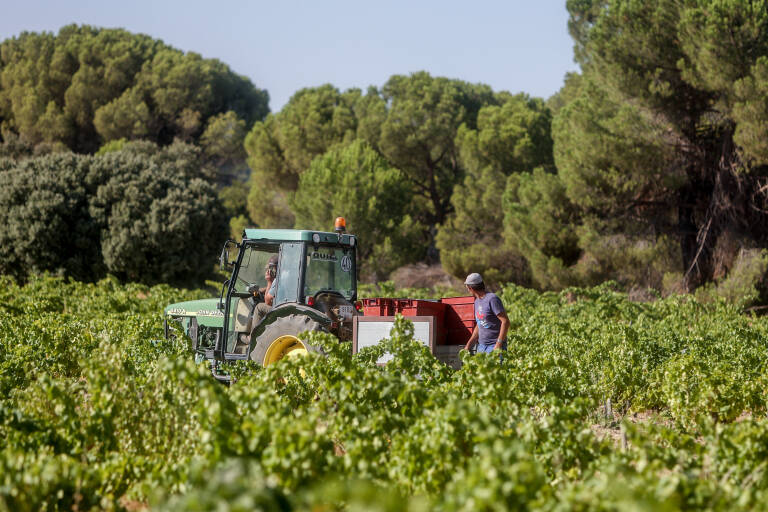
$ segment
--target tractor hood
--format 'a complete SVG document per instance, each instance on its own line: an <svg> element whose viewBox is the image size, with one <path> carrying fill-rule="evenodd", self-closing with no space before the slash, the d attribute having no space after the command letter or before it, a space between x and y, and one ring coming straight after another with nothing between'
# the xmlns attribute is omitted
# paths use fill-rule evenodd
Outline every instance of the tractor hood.
<svg viewBox="0 0 768 512"><path fill-rule="evenodd" d="M164 311L164 316L179 317L196 317L199 325L203 325L209 327L223 327L224 313L217 308L219 298L211 298L207 299L203 299L183 302L172 304L166 307Z"/></svg>

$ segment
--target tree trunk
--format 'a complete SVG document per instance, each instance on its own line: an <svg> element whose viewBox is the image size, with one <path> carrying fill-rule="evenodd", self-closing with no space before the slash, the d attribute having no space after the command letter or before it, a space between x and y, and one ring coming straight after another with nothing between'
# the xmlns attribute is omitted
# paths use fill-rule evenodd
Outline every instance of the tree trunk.
<svg viewBox="0 0 768 512"><path fill-rule="evenodd" d="M678 217L678 230L680 239L684 278L684 285L689 291L712 279L713 264L713 251L720 225L720 221L710 207L712 199L713 187L710 181L699 178L701 172L697 169L692 169L688 174L691 178L687 184L679 190Z"/></svg>

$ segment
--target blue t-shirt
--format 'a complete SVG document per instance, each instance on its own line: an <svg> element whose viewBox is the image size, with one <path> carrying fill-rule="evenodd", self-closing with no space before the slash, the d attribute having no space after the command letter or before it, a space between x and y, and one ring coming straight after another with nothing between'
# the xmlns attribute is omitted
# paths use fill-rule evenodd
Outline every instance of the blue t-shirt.
<svg viewBox="0 0 768 512"><path fill-rule="evenodd" d="M273 296L273 298L276 297L277 289L277 278L275 278L272 283L272 284L267 293Z"/></svg>
<svg viewBox="0 0 768 512"><path fill-rule="evenodd" d="M479 330L479 335L478 342L484 345L495 344L498 340L501 328L501 321L498 316L501 313L505 312L502 302L494 293L487 292L482 298L479 298L474 301L474 309L475 317Z"/></svg>

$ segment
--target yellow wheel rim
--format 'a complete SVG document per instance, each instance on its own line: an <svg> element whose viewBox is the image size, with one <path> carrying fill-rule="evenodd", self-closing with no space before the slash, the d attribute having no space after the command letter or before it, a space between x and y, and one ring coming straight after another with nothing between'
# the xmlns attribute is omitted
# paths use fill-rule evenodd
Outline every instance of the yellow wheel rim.
<svg viewBox="0 0 768 512"><path fill-rule="evenodd" d="M307 355L308 351L305 345L296 337L292 335L284 335L275 339L268 347L263 360L263 365L267 366L276 362L285 357L294 357Z"/></svg>

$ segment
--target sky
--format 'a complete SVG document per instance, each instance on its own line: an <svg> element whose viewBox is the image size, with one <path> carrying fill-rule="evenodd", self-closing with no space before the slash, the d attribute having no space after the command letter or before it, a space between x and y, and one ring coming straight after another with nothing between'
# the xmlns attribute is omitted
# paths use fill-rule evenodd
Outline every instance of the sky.
<svg viewBox="0 0 768 512"><path fill-rule="evenodd" d="M23 0L2 0L0 12L0 40L15 36L24 31L57 32L62 26L73 23L124 29L147 34L181 50L197 52L206 58L219 58L237 73L248 77L258 87L269 91L271 111L278 111L298 89L330 83L342 90L383 85L391 75L427 70L430 74L490 85L495 91L523 92L546 99L561 88L566 73L579 69L573 61L572 41L568 34L565 0L452 1L414 0L363 1L335 0L312 1L144 0Z"/></svg>

